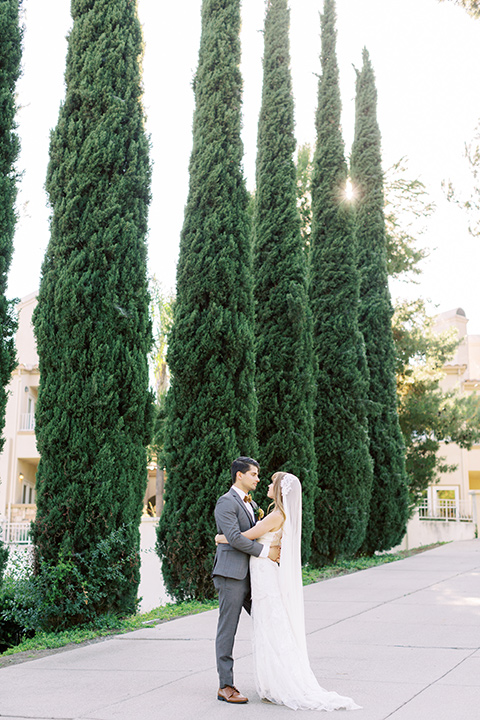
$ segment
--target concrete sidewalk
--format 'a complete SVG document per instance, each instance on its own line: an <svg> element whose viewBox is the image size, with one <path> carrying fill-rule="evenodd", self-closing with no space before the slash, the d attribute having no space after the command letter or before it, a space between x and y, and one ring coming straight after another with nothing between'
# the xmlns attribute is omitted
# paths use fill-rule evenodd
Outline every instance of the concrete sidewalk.
<svg viewBox="0 0 480 720"><path fill-rule="evenodd" d="M404 560L305 587L308 645L312 666L321 685L354 698L364 709L355 712L337 711L335 717L351 717L357 720L469 720L480 718L480 539L453 543ZM262 720L292 717L291 709L261 703L254 692L249 617L242 617L236 644L236 685L251 699L247 705L233 707L216 700L217 680L214 661L214 641L217 611L198 614L87 646L0 670L0 717L8 720L53 718L87 720L212 720L225 719ZM320 712L307 712L308 717L326 715Z"/></svg>

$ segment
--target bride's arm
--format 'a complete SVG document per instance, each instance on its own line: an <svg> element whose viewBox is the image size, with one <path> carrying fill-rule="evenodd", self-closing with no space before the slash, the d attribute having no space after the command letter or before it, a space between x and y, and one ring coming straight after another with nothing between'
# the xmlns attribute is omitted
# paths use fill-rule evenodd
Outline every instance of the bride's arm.
<svg viewBox="0 0 480 720"><path fill-rule="evenodd" d="M283 523L283 517L282 513L278 511L274 511L269 514L251 528L243 533L242 534L249 539L254 540L260 537L267 532L279 530Z"/></svg>
<svg viewBox="0 0 480 720"><path fill-rule="evenodd" d="M283 523L283 515L278 511L274 511L266 516L263 520L257 522L255 526L254 526L241 534L249 539L254 540L260 537L267 532L277 530L280 528ZM215 540L216 544L223 543L228 543L224 535L216 535Z"/></svg>

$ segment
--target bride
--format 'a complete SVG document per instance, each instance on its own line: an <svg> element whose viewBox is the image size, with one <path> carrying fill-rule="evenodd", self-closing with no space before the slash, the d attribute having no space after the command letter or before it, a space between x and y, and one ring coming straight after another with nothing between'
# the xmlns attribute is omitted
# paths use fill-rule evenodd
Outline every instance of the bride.
<svg viewBox="0 0 480 720"><path fill-rule="evenodd" d="M352 699L341 696L335 692L326 690L319 685L311 669L307 652L305 631L300 549L302 514L301 483L297 477L288 473L278 472L273 475L267 494L273 501L273 510L252 528L242 534L249 538L273 545L281 543L281 558L279 566L267 558L250 557L250 566L252 601L254 673L257 692L262 699L277 704L281 704L293 709L313 709L330 711L338 709L359 709ZM225 535L216 535L216 543L226 543Z"/></svg>

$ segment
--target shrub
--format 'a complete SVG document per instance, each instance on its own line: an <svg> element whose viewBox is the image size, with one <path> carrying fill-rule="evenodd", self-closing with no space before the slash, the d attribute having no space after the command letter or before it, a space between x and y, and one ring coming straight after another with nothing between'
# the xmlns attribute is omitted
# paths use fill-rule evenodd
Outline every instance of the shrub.
<svg viewBox="0 0 480 720"><path fill-rule="evenodd" d="M36 559L35 567L18 559L7 572L0 598L0 634L2 626L6 641L15 644L27 634L40 630L49 631L62 631L74 626L98 624L99 619L109 614L112 590L128 596L137 574L140 561L138 552L130 550L127 528L122 526L97 543L88 557L70 552L60 553L57 564Z"/></svg>
<svg viewBox="0 0 480 720"><path fill-rule="evenodd" d="M1 574L3 574L3 581L0 588L0 652L18 644L25 638L33 634L30 627L26 629L24 620L17 617L16 609L20 602L25 605L24 611L25 615L32 610L34 599L30 600L28 608L25 599L29 595L25 591L25 586L29 584L32 574L32 555L23 549L10 552L4 545L0 550L0 558Z"/></svg>
<svg viewBox="0 0 480 720"><path fill-rule="evenodd" d="M8 548L0 541L0 587L1 587L6 566L8 561L9 553Z"/></svg>

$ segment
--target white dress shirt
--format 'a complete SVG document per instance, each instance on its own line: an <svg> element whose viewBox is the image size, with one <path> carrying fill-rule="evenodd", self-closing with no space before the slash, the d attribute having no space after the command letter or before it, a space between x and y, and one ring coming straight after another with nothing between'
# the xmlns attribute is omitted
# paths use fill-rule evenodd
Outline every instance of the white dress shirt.
<svg viewBox="0 0 480 720"><path fill-rule="evenodd" d="M267 558L270 548L270 543L262 544L262 550L259 556L261 558ZM245 497L247 494L241 489L234 485L232 487L234 491L238 494L243 503ZM245 504L247 511L251 515L252 519L256 522L254 511L252 505L248 501L243 504Z"/></svg>

